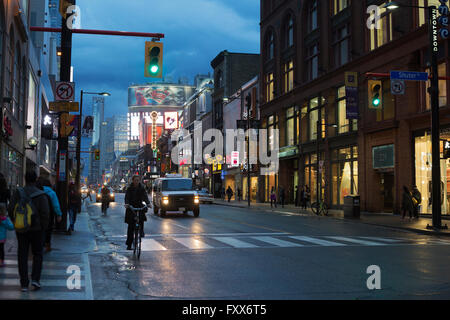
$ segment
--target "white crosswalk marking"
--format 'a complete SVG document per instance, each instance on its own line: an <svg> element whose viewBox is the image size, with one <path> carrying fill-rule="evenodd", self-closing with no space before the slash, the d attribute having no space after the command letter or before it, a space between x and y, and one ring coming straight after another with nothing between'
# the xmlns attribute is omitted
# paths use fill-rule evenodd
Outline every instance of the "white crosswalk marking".
<svg viewBox="0 0 450 320"><path fill-rule="evenodd" d="M264 242L281 247L302 247L303 245L296 243L286 241L271 237L260 236L258 237L251 237L254 239Z"/></svg>
<svg viewBox="0 0 450 320"><path fill-rule="evenodd" d="M374 237L369 237L363 236L365 237L358 237L361 238L371 240L377 241L381 241L391 243L396 243L404 241L405 240L393 239L386 238Z"/></svg>
<svg viewBox="0 0 450 320"><path fill-rule="evenodd" d="M197 239L191 238L172 238L176 241L186 247L190 249L208 249L212 248L212 247L201 241Z"/></svg>
<svg viewBox="0 0 450 320"><path fill-rule="evenodd" d="M246 242L230 237L213 237L213 239L224 243L236 248L256 248L257 246L250 243Z"/></svg>
<svg viewBox="0 0 450 320"><path fill-rule="evenodd" d="M327 238L335 239L336 240L359 244L371 246L380 246L387 245L384 243L376 242L364 240L356 239L347 237L335 236L328 236Z"/></svg>
<svg viewBox="0 0 450 320"><path fill-rule="evenodd" d="M67 288L67 279L59 279L55 280L51 279L52 280L46 279L44 279L40 281L41 286L44 287L62 287ZM20 286L20 282L18 277L13 279L0 279L0 286ZM85 289L84 288L84 280L81 280L81 288Z"/></svg>
<svg viewBox="0 0 450 320"><path fill-rule="evenodd" d="M321 239L305 236L290 236L290 238L291 238L302 241L319 245L324 246L346 246L345 244Z"/></svg>
<svg viewBox="0 0 450 320"><path fill-rule="evenodd" d="M42 276L52 275L65 276L69 276L71 275L67 273L65 269L50 269L52 270L47 269L43 269L41 273ZM18 275L18 271L17 267L3 267L5 268L0 268L0 275ZM83 276L85 271L81 271L81 276ZM32 268L28 269L31 270L31 269Z"/></svg>
<svg viewBox="0 0 450 320"><path fill-rule="evenodd" d="M141 250L146 251L163 251L168 249L166 248L160 244L160 243L153 239L142 239Z"/></svg>

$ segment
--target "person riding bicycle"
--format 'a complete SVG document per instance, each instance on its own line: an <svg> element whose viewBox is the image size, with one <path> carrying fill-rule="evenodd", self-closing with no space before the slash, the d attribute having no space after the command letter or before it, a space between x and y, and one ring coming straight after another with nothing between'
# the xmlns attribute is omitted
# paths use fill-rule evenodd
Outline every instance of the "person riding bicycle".
<svg viewBox="0 0 450 320"><path fill-rule="evenodd" d="M128 225L126 245L127 245L127 250L132 250L131 246L133 242L134 236L135 223L134 216L134 212L128 206L132 206L135 208L140 208L144 207L143 202L150 206L150 202L146 191L144 186L140 182L140 178L137 174L132 177L132 182L127 189L125 196L125 206L126 208L125 221ZM144 230L144 223L147 219L144 212L141 211L140 216L140 225L141 237L145 237Z"/></svg>
<svg viewBox="0 0 450 320"><path fill-rule="evenodd" d="M104 184L101 190L102 211L106 213L107 208L109 207L110 197L110 191L106 184Z"/></svg>

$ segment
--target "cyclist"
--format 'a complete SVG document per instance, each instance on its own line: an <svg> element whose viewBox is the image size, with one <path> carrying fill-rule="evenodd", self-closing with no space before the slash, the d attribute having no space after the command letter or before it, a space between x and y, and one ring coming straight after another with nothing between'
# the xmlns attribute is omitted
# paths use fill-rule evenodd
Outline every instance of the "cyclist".
<svg viewBox="0 0 450 320"><path fill-rule="evenodd" d="M108 207L109 207L110 197L110 191L106 184L106 183L102 186L101 193L102 207L102 211L105 215Z"/></svg>
<svg viewBox="0 0 450 320"><path fill-rule="evenodd" d="M128 208L129 204L135 208L141 208L145 206L141 203L144 202L150 207L150 202L148 198L147 193L144 186L141 184L139 175L134 175L132 178L132 182L127 189L125 196L125 206L126 208L125 221L128 225L127 238L126 242L127 250L132 250L131 246L133 242L134 236L134 231L135 225L134 214L132 210ZM140 223L141 237L145 237L144 230L144 223L147 219L144 212L140 212Z"/></svg>

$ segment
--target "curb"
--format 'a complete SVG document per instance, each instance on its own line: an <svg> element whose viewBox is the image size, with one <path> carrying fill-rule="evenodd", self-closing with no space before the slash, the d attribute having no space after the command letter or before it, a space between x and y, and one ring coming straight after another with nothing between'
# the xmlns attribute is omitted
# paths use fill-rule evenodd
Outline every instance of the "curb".
<svg viewBox="0 0 450 320"><path fill-rule="evenodd" d="M443 232L431 230L419 229L415 229L415 228L395 226L382 224L362 221L358 219L347 218L338 218L331 216L326 217L341 221L357 223L382 227L398 230L403 230L413 232L419 234L437 236L443 236L450 237L450 232ZM238 205L232 204L227 204L217 203L213 202L214 205L227 206L244 209L257 210L261 210L267 212L273 212L264 208L249 207L243 207Z"/></svg>

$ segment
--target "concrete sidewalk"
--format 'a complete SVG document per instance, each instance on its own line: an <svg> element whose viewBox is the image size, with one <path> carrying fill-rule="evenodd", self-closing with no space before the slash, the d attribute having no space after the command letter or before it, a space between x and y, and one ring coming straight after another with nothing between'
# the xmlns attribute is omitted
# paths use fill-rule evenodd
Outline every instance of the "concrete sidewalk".
<svg viewBox="0 0 450 320"><path fill-rule="evenodd" d="M439 230L427 229L427 225L432 225L432 220L431 215L421 215L418 220L415 219L409 220L409 218L402 219L401 216L390 213L375 213L361 212L360 218L344 218L343 210L334 210L330 209L327 218L343 220L354 223L361 223L381 226L389 228L407 230L421 234L445 236L450 236L450 229L445 229ZM251 210L255 210L280 213L292 215L306 216L310 215L315 216L309 207L306 211L293 205L285 205L283 209L278 203L276 207L271 208L270 203L256 203L252 202L249 209L247 201L232 201L230 202L218 199L214 199L214 204L219 205L243 208ZM441 222L443 226L447 224L450 225L450 220L448 224L444 216Z"/></svg>

